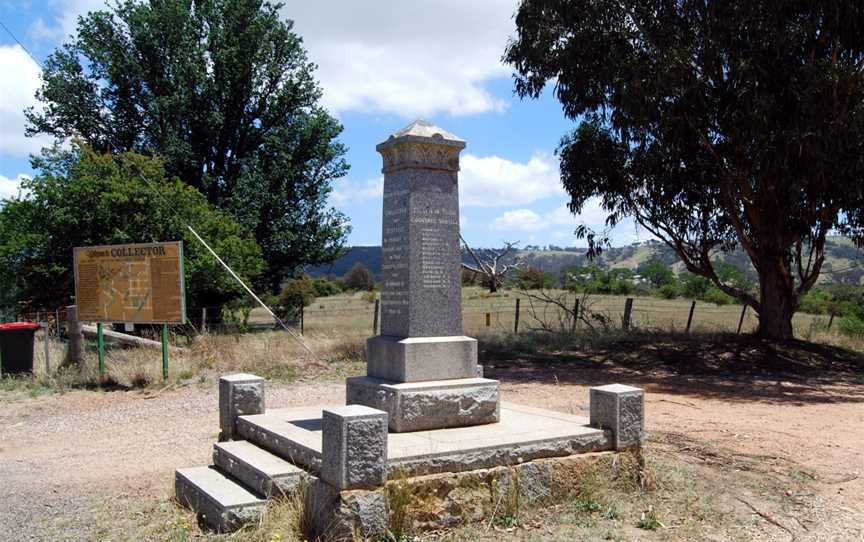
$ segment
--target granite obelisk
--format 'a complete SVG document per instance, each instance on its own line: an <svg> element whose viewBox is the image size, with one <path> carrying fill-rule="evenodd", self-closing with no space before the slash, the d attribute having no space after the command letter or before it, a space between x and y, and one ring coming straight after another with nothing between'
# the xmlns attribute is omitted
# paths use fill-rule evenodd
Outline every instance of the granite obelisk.
<svg viewBox="0 0 864 542"><path fill-rule="evenodd" d="M463 140L423 120L417 120L375 148L383 156L384 190L382 252L381 334L367 340L367 376L347 379L348 404L362 404L389 412L390 430L396 432L473 425L499 421L499 382L477 377L477 340L463 335L458 192L459 153L466 147Z"/></svg>

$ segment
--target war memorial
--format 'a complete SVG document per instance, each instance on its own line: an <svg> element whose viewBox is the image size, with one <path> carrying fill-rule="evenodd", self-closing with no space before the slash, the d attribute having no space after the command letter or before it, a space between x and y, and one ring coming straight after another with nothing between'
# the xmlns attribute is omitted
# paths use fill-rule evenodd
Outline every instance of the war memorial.
<svg viewBox="0 0 864 542"><path fill-rule="evenodd" d="M301 493L314 534L327 539L375 537L386 531L394 513L390 497L397 491L410 497L399 512L420 529L433 529L485 518L505 495L516 493L526 501L555 500L587 466L608 468L617 453L640 448L644 431L644 393L638 388L615 384L590 389L590 418L503 402L498 381L484 377L477 358L477 341L463 334L460 268L458 178L460 152L467 146L461 139L420 119L376 146L383 159L383 285L381 295L381 333L366 341L367 375L346 379L346 405L281 409L265 408L265 380L251 374L222 376L219 387L220 442L214 445L213 465L178 470L174 479L178 501L196 511L201 522L219 532L233 531L264 512L268 498Z"/></svg>

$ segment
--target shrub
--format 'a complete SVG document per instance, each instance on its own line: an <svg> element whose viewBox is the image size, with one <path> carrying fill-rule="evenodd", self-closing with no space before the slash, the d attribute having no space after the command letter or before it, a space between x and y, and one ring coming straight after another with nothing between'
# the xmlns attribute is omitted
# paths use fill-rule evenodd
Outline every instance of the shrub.
<svg viewBox="0 0 864 542"><path fill-rule="evenodd" d="M345 288L351 290L361 290L372 291L375 286L374 276L368 268L360 262L358 262L344 275Z"/></svg>
<svg viewBox="0 0 864 542"><path fill-rule="evenodd" d="M318 278L312 279L311 284L314 297L325 297L339 294L342 290L338 284L324 277L320 277Z"/></svg>
<svg viewBox="0 0 864 542"><path fill-rule="evenodd" d="M664 299L674 299L678 297L679 293L679 289L678 285L673 282L662 285L657 291L658 296Z"/></svg>
<svg viewBox="0 0 864 542"><path fill-rule="evenodd" d="M277 315L288 324L294 325L298 322L301 308L310 305L314 300L315 296L314 291L313 282L309 277L305 276L303 278L291 279L285 281L279 295L276 310Z"/></svg>
<svg viewBox="0 0 864 542"><path fill-rule="evenodd" d="M714 285L712 284L701 298L704 301L718 305L727 305L732 303L736 300L724 292Z"/></svg>
<svg viewBox="0 0 864 542"><path fill-rule="evenodd" d="M860 337L864 336L864 319L854 316L846 316L841 319L839 323L839 330L845 335L853 337Z"/></svg>

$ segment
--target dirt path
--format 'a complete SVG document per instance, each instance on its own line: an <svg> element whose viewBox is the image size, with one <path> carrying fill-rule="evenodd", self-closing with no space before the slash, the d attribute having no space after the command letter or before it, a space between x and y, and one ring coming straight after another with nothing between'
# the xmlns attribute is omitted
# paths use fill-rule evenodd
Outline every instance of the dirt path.
<svg viewBox="0 0 864 542"><path fill-rule="evenodd" d="M0 396L0 502L0 540L83 540L104 538L95 520L111 499L166 498L170 495L174 468L207 463L218 428L216 386L193 386L162 392L102 392L84 391L12 401ZM864 434L864 403L842 399L860 396L860 388L831 390L834 400L810 401L729 400L710 395L705 397L684 384L676 392L668 383L662 387L648 384L647 427L654 435L679 436L702 447L718 449L786 469L799 470L802 476L813 478L823 507L821 519L806 518L798 540L864 540ZM588 384L556 383L556 378L515 378L502 370L504 399L512 402L583 414L587 412ZM344 385L338 382L269 387L267 401L270 407L317 404L338 404L344 400ZM763 521L764 532L788 541L789 535Z"/></svg>

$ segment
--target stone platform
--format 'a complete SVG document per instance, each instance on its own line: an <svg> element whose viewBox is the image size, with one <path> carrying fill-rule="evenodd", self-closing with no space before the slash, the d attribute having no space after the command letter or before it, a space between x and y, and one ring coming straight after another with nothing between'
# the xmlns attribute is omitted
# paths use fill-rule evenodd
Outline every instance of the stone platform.
<svg viewBox="0 0 864 542"><path fill-rule="evenodd" d="M498 381L482 378L463 378L417 382L396 382L368 376L347 378L346 383L346 403L368 406L388 413L389 430L396 433L480 425L498 422L500 418L500 387Z"/></svg>
<svg viewBox="0 0 864 542"><path fill-rule="evenodd" d="M404 485L423 494L435 494L442 513L440 522L432 522L422 528L436 528L474 517L466 512L465 504L478 498L478 488L502 488L506 479L526 489L526 499L537 492L550 497L568 492L568 472L599 457L640 446L644 433L644 400L642 390L615 384L590 389L590 418L495 401L501 421L484 425L396 433L388 432L388 412L362 405L264 410L264 380L250 375L229 375L220 380L221 435L234 438L214 445L212 466L177 470L174 485L178 501L195 511L200 522L219 532L233 531L263 514L267 500L278 495L302 495L310 519L311 539L322 535L326 539L351 539L355 534L375 538L387 530L389 490Z"/></svg>
<svg viewBox="0 0 864 542"><path fill-rule="evenodd" d="M455 472L515 464L540 458L554 457L612 449L612 433L589 426L589 418L507 403L502 403L501 422L477 426L389 434L387 441L387 464L389 473L408 476L444 472ZM239 435L276 455L287 459L315 473L320 470L322 458L322 440L321 407L270 409L264 414L238 417L237 425Z"/></svg>

